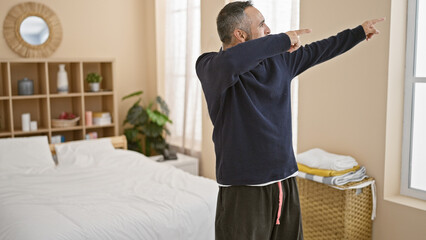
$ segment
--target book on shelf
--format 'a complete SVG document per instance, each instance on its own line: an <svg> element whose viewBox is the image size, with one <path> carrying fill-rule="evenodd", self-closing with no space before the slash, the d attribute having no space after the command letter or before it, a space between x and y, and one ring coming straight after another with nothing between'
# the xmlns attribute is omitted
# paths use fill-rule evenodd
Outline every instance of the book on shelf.
<svg viewBox="0 0 426 240"><path fill-rule="evenodd" d="M93 112L93 125L108 125L112 123L112 121L111 114L108 112Z"/></svg>
<svg viewBox="0 0 426 240"><path fill-rule="evenodd" d="M105 117L109 117L110 119L111 115L109 112L108 112L93 112L93 117L100 118Z"/></svg>

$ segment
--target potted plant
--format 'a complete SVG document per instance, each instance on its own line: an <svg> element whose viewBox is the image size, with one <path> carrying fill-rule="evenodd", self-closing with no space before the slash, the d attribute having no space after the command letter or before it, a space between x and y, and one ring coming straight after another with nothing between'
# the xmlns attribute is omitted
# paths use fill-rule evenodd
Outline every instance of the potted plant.
<svg viewBox="0 0 426 240"><path fill-rule="evenodd" d="M88 83L92 92L98 92L100 89L100 83L102 80L102 76L96 73L89 73L86 78L86 80Z"/></svg>
<svg viewBox="0 0 426 240"><path fill-rule="evenodd" d="M156 100L157 106L159 106L160 111L154 107L154 103L151 102L148 106L145 107L141 105L142 99L139 97L137 101L132 106L128 111L126 118L123 125L130 125L130 127L124 129L124 135L126 136L128 144L128 149L140 152L150 157L153 149L158 154L163 154L165 149L168 149L168 145L165 140L165 136L171 134L166 127L166 123L172 123L168 116L169 112L168 106L160 96L157 96ZM141 95L144 91L137 91L122 98L122 100ZM142 145L143 141L145 146L143 149Z"/></svg>

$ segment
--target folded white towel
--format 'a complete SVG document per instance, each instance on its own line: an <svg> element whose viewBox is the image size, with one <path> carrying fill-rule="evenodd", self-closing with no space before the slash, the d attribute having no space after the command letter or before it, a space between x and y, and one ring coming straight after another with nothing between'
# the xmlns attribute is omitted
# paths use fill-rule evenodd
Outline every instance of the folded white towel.
<svg viewBox="0 0 426 240"><path fill-rule="evenodd" d="M325 177L309 174L301 171L297 172L299 177L326 184L331 185L340 185L338 186L344 185L350 182L357 182L361 181L365 178L369 176L366 175L366 170L364 166L362 166L359 170L350 172L343 175L336 176L330 177Z"/></svg>
<svg viewBox="0 0 426 240"><path fill-rule="evenodd" d="M343 170L350 169L358 165L358 164L354 158L349 156L339 155L327 152L319 148L315 148L302 153L297 155L297 162L305 165L312 168L324 169L340 171Z"/></svg>

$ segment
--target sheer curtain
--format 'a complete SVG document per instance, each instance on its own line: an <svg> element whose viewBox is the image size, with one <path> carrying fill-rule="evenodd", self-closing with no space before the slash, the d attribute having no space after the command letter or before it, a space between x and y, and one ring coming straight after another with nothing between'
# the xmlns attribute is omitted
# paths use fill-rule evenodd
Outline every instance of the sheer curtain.
<svg viewBox="0 0 426 240"><path fill-rule="evenodd" d="M272 35L273 34L290 31L291 30L297 30L299 27L299 16L300 0L252 0L253 5L262 13L265 19L266 24L270 27ZM292 111L292 120L293 142L293 147L296 154L297 152L297 139L298 105L298 80L296 77L292 82L291 90L292 94L292 105L291 103Z"/></svg>
<svg viewBox="0 0 426 240"><path fill-rule="evenodd" d="M200 53L200 0L165 0L163 5L165 9L162 9L165 24L160 26L164 32L164 66L162 66L164 73L164 97L170 109L170 117L174 123L168 125L171 135L167 137L166 141L180 152L191 155L199 156L201 149L201 140L202 136L201 125L201 87L195 72L195 62Z"/></svg>

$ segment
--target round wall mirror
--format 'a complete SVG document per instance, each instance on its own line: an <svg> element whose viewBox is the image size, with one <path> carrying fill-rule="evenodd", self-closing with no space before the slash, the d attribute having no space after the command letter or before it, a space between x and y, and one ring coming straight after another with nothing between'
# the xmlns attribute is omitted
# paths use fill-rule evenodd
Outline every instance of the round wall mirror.
<svg viewBox="0 0 426 240"><path fill-rule="evenodd" d="M22 21L19 32L24 41L32 45L40 45L46 42L49 36L49 28L47 24L44 19L41 18L36 16L29 16Z"/></svg>
<svg viewBox="0 0 426 240"><path fill-rule="evenodd" d="M51 9L41 3L31 2L26 2L14 6L8 13L5 19L3 27L3 33L7 43L12 50L23 57L31 57L38 58L50 56L60 45L62 38L62 29L59 19Z"/></svg>

